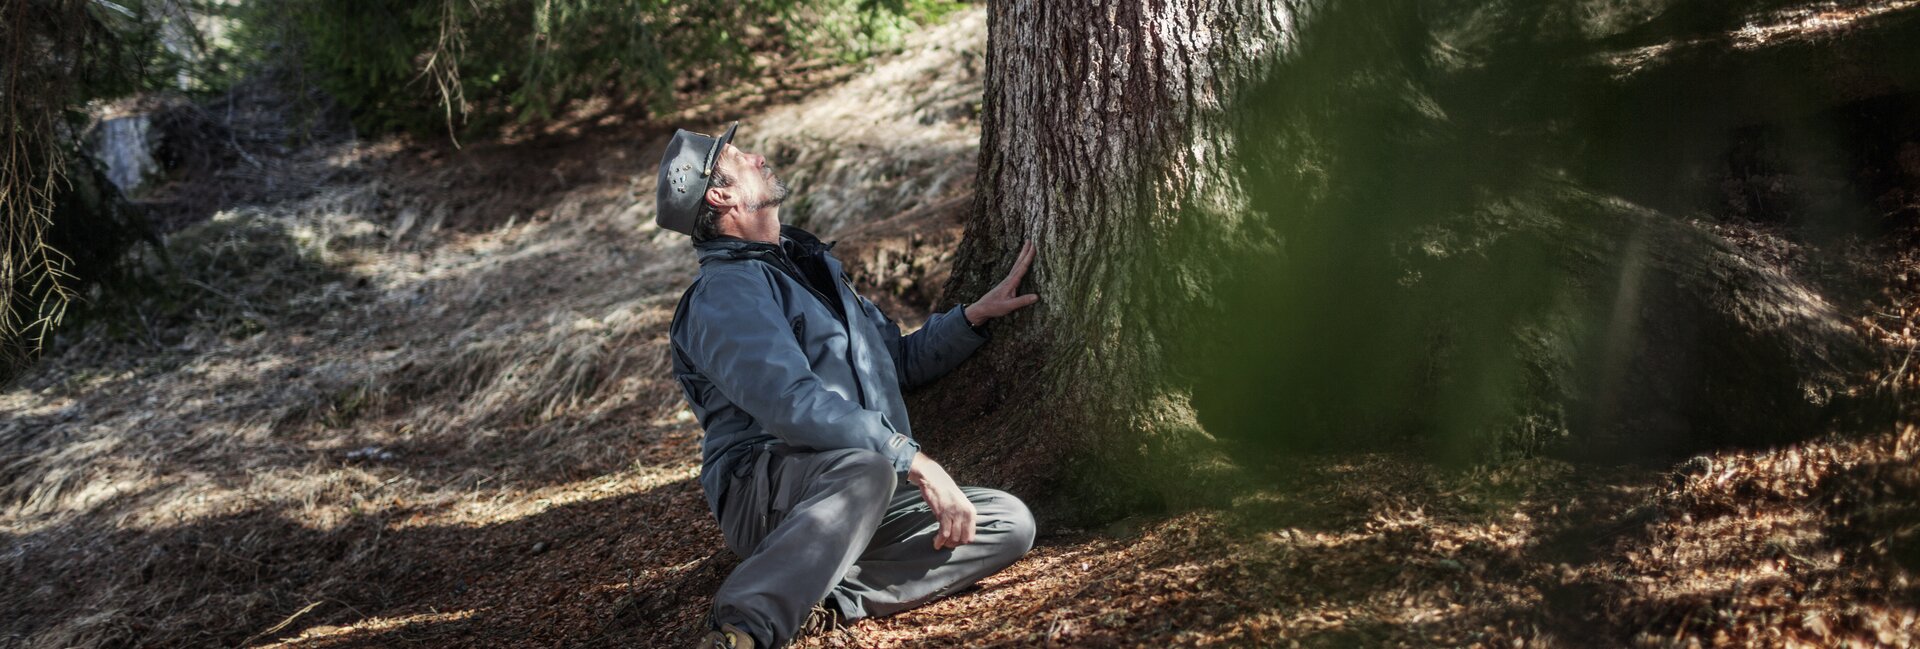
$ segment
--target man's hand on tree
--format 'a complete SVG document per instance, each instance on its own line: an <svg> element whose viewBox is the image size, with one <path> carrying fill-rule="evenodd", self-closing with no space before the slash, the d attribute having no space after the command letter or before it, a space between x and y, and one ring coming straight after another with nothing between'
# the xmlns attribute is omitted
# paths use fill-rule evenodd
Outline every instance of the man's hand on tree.
<svg viewBox="0 0 1920 649"><path fill-rule="evenodd" d="M916 453L911 462L908 479L920 489L922 495L939 522L939 530L934 539L935 550L952 548L972 542L975 537L976 528L975 524L976 510L974 505L941 466L923 453Z"/></svg>
<svg viewBox="0 0 1920 649"><path fill-rule="evenodd" d="M1035 249L1032 240L1027 240L1007 277L1003 281L965 309L965 316L970 325L977 327L988 321L1037 302L1039 298L1036 294L1017 295L1018 289L1034 257Z"/></svg>

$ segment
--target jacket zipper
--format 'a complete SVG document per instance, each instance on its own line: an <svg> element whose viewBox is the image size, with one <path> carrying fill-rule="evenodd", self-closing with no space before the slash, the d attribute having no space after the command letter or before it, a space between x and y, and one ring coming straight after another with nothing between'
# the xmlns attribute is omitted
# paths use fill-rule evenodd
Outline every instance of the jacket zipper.
<svg viewBox="0 0 1920 649"><path fill-rule="evenodd" d="M850 321L850 314L844 312L843 308L837 307L822 293L805 278L804 273L794 266L783 250L774 253L783 267L779 269L815 295L840 322L848 338L847 355L846 361L853 369L854 383L858 396L858 402L864 406L868 403L864 381L860 378L860 370L853 356L857 351L859 343Z"/></svg>
<svg viewBox="0 0 1920 649"><path fill-rule="evenodd" d="M786 258L784 252L775 253L779 258L779 269L805 288L825 305L836 317L848 331L849 336L852 335L850 321L842 308L837 306L807 280L802 272L792 265L791 261Z"/></svg>

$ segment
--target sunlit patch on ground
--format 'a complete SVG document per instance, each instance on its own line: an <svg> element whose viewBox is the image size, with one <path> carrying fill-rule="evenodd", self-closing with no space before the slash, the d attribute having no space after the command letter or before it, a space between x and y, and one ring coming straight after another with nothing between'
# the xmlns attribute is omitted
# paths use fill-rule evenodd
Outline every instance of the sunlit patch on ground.
<svg viewBox="0 0 1920 649"><path fill-rule="evenodd" d="M1631 76L1679 53L1723 46L1739 51L1753 51L1789 43L1803 43L1830 37L1867 22L1882 19L1897 12L1909 10L1920 4L1914 0L1877 0L1869 2L1831 2L1811 3L1748 16L1727 32L1701 35L1678 34L1681 38L1643 45L1604 55L1603 60L1620 76Z"/></svg>
<svg viewBox="0 0 1920 649"><path fill-rule="evenodd" d="M296 637L261 646L266 648L279 647L329 647L356 640L356 636L378 635L404 629L412 625L428 625L461 621L473 617L475 610L464 610L445 613L424 613L388 618L377 617L360 621L350 627L344 627L327 625L309 628ZM292 617L285 622L292 623L297 621L298 617ZM278 630L271 628L267 632Z"/></svg>
<svg viewBox="0 0 1920 649"><path fill-rule="evenodd" d="M1817 6L1789 8L1745 25L1734 32L1734 46L1743 49L1758 48L1780 39L1803 38L1815 38L1848 28L1859 22L1894 12L1908 9L1920 4L1914 0L1894 0L1883 2L1861 3L1827 3Z"/></svg>

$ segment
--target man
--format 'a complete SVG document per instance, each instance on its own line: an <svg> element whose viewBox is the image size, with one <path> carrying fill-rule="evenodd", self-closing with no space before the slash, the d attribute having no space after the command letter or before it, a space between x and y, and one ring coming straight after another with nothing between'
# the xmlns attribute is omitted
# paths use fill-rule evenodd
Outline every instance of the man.
<svg viewBox="0 0 1920 649"><path fill-rule="evenodd" d="M1016 292L1035 252L1026 244L1005 281L978 301L933 316L921 330L903 337L891 320L853 289L827 245L798 227L780 225L777 210L789 192L762 157L731 146L736 123L719 138L680 130L669 143L661 163L656 223L693 237L701 273L681 299L671 327L673 370L705 432L701 482L728 547L744 559L716 593L705 647L780 647L794 638L807 620L830 625L905 610L967 586L1011 564L1032 548L1035 522L1024 504L1008 493L959 485L914 442L901 390L933 381L955 367L987 340L981 325L1038 300Z"/></svg>

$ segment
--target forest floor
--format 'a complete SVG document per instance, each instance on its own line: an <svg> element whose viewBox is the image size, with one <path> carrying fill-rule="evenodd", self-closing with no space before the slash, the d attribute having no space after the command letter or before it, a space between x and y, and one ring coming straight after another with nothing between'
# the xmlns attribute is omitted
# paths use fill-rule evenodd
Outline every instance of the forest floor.
<svg viewBox="0 0 1920 649"><path fill-rule="evenodd" d="M973 171L985 21L977 8L915 37L904 51L859 66L827 65L647 121L610 106L462 150L325 133L305 147L234 137L248 151L222 170L180 179L147 199L167 214L168 279L84 316L32 373L0 393L0 604L0 647L690 647L717 583L732 566L696 482L699 433L666 369L666 322L694 267L685 239L651 226L653 167L670 127L744 118L742 145L763 150L807 200L789 218L839 240L856 279L905 322L925 318L959 233ZM1920 612L1920 415L1911 407L1894 426L1823 432L1784 447L1715 450L1681 461L1608 466L1537 457L1455 469L1385 450L1278 458L1254 471L1271 478L1224 506L1126 519L1099 529L1045 529L1032 555L968 593L798 643L802 646L1669 646L1724 645L1915 646ZM1920 229L1846 247L1843 251L1883 289L1844 307L1888 362L1858 388L1910 395L1920 388ZM1712 225L1744 246L1794 246L1768 225ZM1920 190L1897 208L1920 213Z"/></svg>

